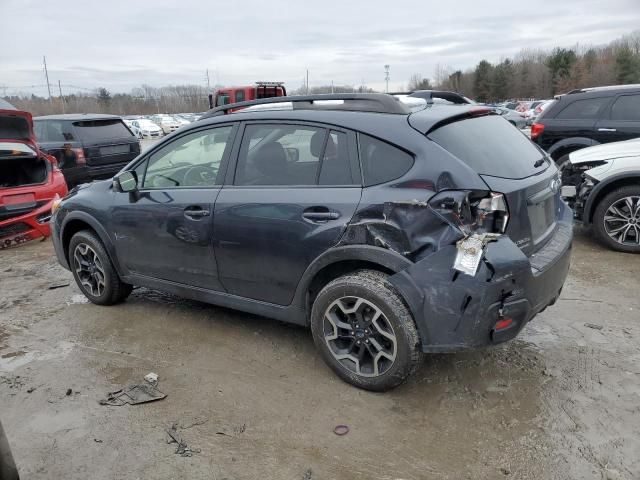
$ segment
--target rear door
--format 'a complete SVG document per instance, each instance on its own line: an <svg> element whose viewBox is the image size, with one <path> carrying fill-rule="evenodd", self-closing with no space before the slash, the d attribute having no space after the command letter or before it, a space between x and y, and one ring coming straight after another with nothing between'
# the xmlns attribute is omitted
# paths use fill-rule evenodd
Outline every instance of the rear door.
<svg viewBox="0 0 640 480"><path fill-rule="evenodd" d="M597 124L596 129L599 143L606 143L616 141L622 141L640 137L640 93L620 95L616 96L615 100L602 119Z"/></svg>
<svg viewBox="0 0 640 480"><path fill-rule="evenodd" d="M221 290L212 242L213 224L213 206L220 190L226 160L232 145L236 127L231 124L187 132L152 152L134 168L139 180L139 190L133 193L114 192L114 201L111 212L116 248L119 261L129 272L150 277L213 290Z"/></svg>
<svg viewBox="0 0 640 480"><path fill-rule="evenodd" d="M226 290L231 294L281 305L290 303L303 272L316 257L338 242L359 203L361 195L361 182L357 161L355 133L315 124L299 123L284 124L260 123L249 123L244 126L235 167L228 172L226 183L215 204L214 227L215 247L220 279Z"/></svg>

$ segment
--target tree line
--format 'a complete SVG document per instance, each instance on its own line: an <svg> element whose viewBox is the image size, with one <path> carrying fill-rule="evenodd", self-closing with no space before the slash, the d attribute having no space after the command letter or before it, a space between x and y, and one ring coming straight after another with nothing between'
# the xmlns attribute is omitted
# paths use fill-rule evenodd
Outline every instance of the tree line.
<svg viewBox="0 0 640 480"><path fill-rule="evenodd" d="M550 51L527 49L521 51L512 58L506 58L495 64L483 59L474 68L463 71L441 66L436 67L434 83L437 89L457 91L480 102L492 102L513 99L536 99L551 98L555 95L579 88L607 85L640 83L640 29L604 46L596 47L584 47L578 45L572 48L555 48Z"/></svg>
<svg viewBox="0 0 640 480"><path fill-rule="evenodd" d="M576 46L572 48L557 47L549 51L529 49L522 50L512 58L505 58L495 64L483 59L473 68L464 71L448 66L437 65L432 81L418 73L412 75L406 90L437 89L457 91L480 102L493 102L514 99L543 99L578 88L605 85L640 83L640 29L603 46L595 47ZM98 88L93 92L77 93L49 98L22 94L3 97L18 108L32 112L35 116L67 112L109 113L118 115L193 112L200 112L208 109L208 88L197 85L181 85L156 88L148 85L142 85L127 93L111 93L105 88ZM344 93L349 92L369 93L376 91L364 85L326 85L307 88L303 85L289 93L294 94Z"/></svg>

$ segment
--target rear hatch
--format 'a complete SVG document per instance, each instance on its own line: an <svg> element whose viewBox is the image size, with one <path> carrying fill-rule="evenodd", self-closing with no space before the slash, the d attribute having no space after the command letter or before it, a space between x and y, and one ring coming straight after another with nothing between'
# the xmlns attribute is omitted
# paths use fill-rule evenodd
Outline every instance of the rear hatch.
<svg viewBox="0 0 640 480"><path fill-rule="evenodd" d="M100 119L73 121L75 136L83 145L87 165L96 166L120 163L127 163L137 156L140 151L139 143L137 139L119 118Z"/></svg>
<svg viewBox="0 0 640 480"><path fill-rule="evenodd" d="M437 143L477 172L489 188L495 192L503 193L508 201L509 217L506 233L526 255L531 255L544 246L553 234L560 214L560 186L557 169L542 150L537 147L522 133L499 116L482 114L478 116L468 116L456 121L436 125L428 134L429 138Z"/></svg>

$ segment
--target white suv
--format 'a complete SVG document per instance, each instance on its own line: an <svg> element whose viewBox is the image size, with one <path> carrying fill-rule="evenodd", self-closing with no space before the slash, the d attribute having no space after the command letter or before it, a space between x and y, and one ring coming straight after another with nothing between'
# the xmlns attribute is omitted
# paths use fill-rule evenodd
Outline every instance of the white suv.
<svg viewBox="0 0 640 480"><path fill-rule="evenodd" d="M592 225L596 236L604 244L615 250L633 253L640 253L640 138L631 140L594 146L572 152L567 163L562 166L563 189L562 193L574 209L575 218L587 225Z"/></svg>

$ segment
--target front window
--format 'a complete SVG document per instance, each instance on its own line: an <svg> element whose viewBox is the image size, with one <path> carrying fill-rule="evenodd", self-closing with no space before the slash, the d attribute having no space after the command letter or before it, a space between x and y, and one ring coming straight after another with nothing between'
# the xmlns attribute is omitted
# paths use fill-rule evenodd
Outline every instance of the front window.
<svg viewBox="0 0 640 480"><path fill-rule="evenodd" d="M229 139L232 129L231 125L195 132L176 139L152 155L149 160L145 175L141 176L141 171L136 170L140 179L144 177L141 183L144 188L170 188L215 186L218 182L218 176L220 165L229 146Z"/></svg>

